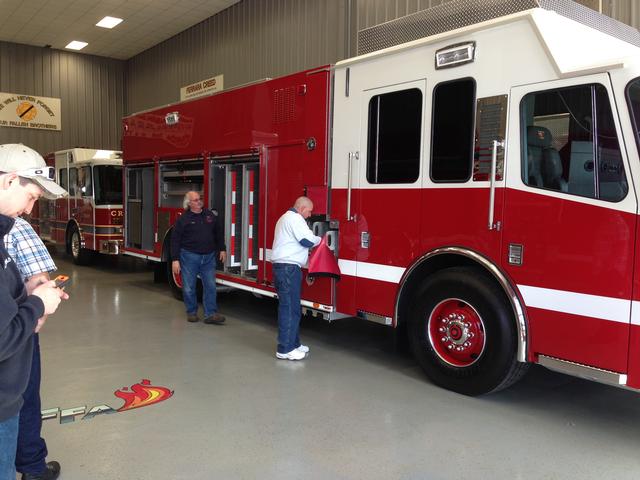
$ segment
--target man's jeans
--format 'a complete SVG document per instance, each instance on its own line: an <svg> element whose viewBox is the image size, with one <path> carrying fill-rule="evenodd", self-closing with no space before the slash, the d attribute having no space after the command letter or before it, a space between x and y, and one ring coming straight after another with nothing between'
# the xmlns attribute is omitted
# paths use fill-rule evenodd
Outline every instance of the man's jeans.
<svg viewBox="0 0 640 480"><path fill-rule="evenodd" d="M275 285L279 300L278 315L278 338L277 353L287 353L295 349L300 346L299 335L299 326L301 315L301 307L300 302L302 273L299 266L293 264L275 263L273 267Z"/></svg>
<svg viewBox="0 0 640 480"><path fill-rule="evenodd" d="M15 458L19 419L19 413L8 419L0 422L0 479L5 480L9 479L14 480L16 475L15 464Z"/></svg>
<svg viewBox="0 0 640 480"><path fill-rule="evenodd" d="M215 274L217 263L217 257L216 252L203 255L190 252L181 248L180 255L180 264L183 287L183 297L186 308L187 314L194 315L197 313L197 306L196 281L199 273L203 286L203 298L204 316L207 317L212 315L217 312L216 289Z"/></svg>
<svg viewBox="0 0 640 480"><path fill-rule="evenodd" d="M41 362L40 357L39 334L35 334L33 338L34 344L32 365L27 389L23 394L24 403L20 412L16 459L15 464L18 472L36 475L42 474L46 469L47 446L41 435L42 420L41 415L40 384L41 380Z"/></svg>

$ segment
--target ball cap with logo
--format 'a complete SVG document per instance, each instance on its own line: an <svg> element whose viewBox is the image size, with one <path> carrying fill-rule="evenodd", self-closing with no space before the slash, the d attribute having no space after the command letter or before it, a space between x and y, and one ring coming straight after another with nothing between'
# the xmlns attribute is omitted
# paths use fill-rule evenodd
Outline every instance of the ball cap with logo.
<svg viewBox="0 0 640 480"><path fill-rule="evenodd" d="M0 147L0 172L5 173L14 173L37 184L43 189L45 198L54 199L67 195L67 191L54 182L54 168L47 166L45 161L41 155L33 149L21 144L2 144Z"/></svg>

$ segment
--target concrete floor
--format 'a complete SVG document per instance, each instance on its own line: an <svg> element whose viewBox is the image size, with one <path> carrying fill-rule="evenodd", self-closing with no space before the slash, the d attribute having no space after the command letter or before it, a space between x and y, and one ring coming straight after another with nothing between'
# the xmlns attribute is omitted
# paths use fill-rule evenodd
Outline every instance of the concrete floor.
<svg viewBox="0 0 640 480"><path fill-rule="evenodd" d="M300 337L312 348L310 358L298 363L275 360L276 302L237 292L220 297L221 312L228 317L225 326L186 323L182 304L171 297L167 284L154 284L150 269L133 259L106 259L91 267L76 267L63 257L55 256L60 272L72 275L71 298L48 322L41 335L43 358L42 408L109 405L117 410L124 403L113 391L146 379L175 391L174 396L161 403L117 414L60 424L58 419L44 421L43 433L49 448L49 459L62 462L62 480L135 479L431 479L636 479L640 473L640 395L534 368L522 381L505 392L482 398L468 398L432 386L409 357L395 353L390 329L352 319L329 324L320 320L304 319Z"/></svg>

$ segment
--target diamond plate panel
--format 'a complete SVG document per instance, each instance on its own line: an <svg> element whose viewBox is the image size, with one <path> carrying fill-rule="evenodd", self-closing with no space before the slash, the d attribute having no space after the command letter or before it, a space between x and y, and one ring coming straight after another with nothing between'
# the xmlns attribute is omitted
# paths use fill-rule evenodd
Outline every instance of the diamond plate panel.
<svg viewBox="0 0 640 480"><path fill-rule="evenodd" d="M358 34L358 54L360 55L430 36L535 8L542 8L555 11L559 14L640 47L640 32L635 29L571 0L456 0L372 27L361 30Z"/></svg>

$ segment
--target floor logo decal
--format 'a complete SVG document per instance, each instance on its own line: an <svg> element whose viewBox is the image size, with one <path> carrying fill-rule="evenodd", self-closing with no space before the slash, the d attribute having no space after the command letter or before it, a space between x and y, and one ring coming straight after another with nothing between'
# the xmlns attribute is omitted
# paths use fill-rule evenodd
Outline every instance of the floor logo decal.
<svg viewBox="0 0 640 480"><path fill-rule="evenodd" d="M42 410L42 419L45 420L59 418L60 424L74 422L77 416L83 415L81 420L91 419L98 415L118 413L159 403L173 396L174 391L162 386L155 386L147 379L143 379L140 383L136 383L129 388L125 387L115 391L114 395L125 402L118 410L106 404L97 405L88 410L86 406L79 406L66 409L56 408Z"/></svg>

